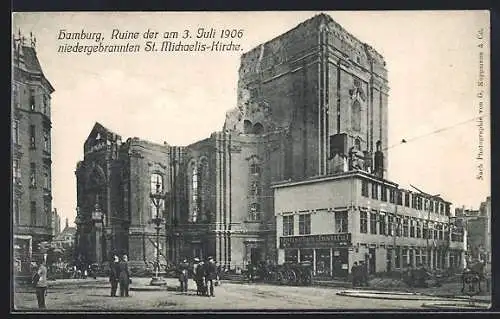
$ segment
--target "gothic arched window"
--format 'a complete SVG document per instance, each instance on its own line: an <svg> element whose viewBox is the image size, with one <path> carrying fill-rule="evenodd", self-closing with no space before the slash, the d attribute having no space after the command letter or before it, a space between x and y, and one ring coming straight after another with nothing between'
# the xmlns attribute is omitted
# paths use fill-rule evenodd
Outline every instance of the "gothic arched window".
<svg viewBox="0 0 500 319"><path fill-rule="evenodd" d="M191 209L191 220L194 224L197 220L199 210L198 203L199 196L198 191L199 180L198 179L198 169L196 164L194 164L192 168L191 175L191 204L192 202Z"/></svg>
<svg viewBox="0 0 500 319"><path fill-rule="evenodd" d="M256 134L262 134L264 132L264 128L262 124L260 123L256 123L255 125L254 123L253 129L253 133Z"/></svg>
<svg viewBox="0 0 500 319"><path fill-rule="evenodd" d="M157 173L152 173L150 179L150 194L154 194L158 193L163 194L163 177L161 174ZM150 214L149 218L152 219L158 217L162 217L165 207L165 201L164 199L159 202L153 202L153 200L150 201Z"/></svg>
<svg viewBox="0 0 500 319"><path fill-rule="evenodd" d="M252 176L253 175L260 175L261 173L261 166L257 163L252 163L250 168Z"/></svg>
<svg viewBox="0 0 500 319"><path fill-rule="evenodd" d="M355 131L361 131L361 106L359 101L357 100L355 100L352 106L352 129Z"/></svg>
<svg viewBox="0 0 500 319"><path fill-rule="evenodd" d="M252 122L248 120L244 120L244 133L247 134L251 134L253 130L253 126Z"/></svg>
<svg viewBox="0 0 500 319"><path fill-rule="evenodd" d="M253 221L257 221L261 219L261 207L259 203L252 203L250 206L250 210L249 219Z"/></svg>
<svg viewBox="0 0 500 319"><path fill-rule="evenodd" d="M361 143L359 138L356 138L355 141L355 145L354 143L355 149L355 150L360 151L361 149Z"/></svg>

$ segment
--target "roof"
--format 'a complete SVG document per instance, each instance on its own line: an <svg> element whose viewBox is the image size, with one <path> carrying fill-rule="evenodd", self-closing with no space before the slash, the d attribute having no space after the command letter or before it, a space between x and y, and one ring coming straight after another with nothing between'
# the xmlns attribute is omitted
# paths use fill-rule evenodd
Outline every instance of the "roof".
<svg viewBox="0 0 500 319"><path fill-rule="evenodd" d="M76 228L74 227L67 227L53 239L56 241L63 241L65 240L64 237L69 236L74 236L76 233Z"/></svg>
<svg viewBox="0 0 500 319"><path fill-rule="evenodd" d="M45 76L43 71L39 60L37 56L35 48L31 46L28 46L24 45L21 50L23 58L24 65L24 69L29 72L32 73L38 73L42 75L44 79L47 83L49 87L52 92L55 90L48 80ZM14 61L18 60L14 58L13 61ZM17 49L16 51L14 54L17 54ZM21 69L23 69L22 66Z"/></svg>

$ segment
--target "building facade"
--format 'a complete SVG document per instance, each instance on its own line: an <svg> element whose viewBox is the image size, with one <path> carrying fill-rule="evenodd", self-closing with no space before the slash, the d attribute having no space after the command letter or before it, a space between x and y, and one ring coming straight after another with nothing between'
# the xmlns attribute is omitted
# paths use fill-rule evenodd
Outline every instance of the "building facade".
<svg viewBox="0 0 500 319"><path fill-rule="evenodd" d="M12 214L15 260L29 261L33 254L37 254L38 243L52 240L52 233L51 150L51 95L54 89L44 74L36 53L35 38L27 39L19 33L13 37L12 74L11 132L12 168Z"/></svg>
<svg viewBox="0 0 500 319"><path fill-rule="evenodd" d="M364 261L367 265L369 273L397 271L422 264L431 269L461 268L464 251L463 246L463 232L452 229L453 223L450 217L450 204L441 198L401 189L394 183L360 170L351 170L331 176L320 177L294 182L283 182L274 185L275 193L275 210L277 221L277 247L279 247L278 262L312 262L315 274L338 277L347 277L354 262Z"/></svg>
<svg viewBox="0 0 500 319"><path fill-rule="evenodd" d="M82 252L93 251L91 258L98 261L108 258L110 249L127 251L135 265L144 264L154 255L153 230L148 223L151 218L151 192L158 177L166 194L164 218L166 222L161 231L162 253L168 261L177 262L179 258L214 256L221 265L237 267L267 259L278 260L275 206L273 184L282 181L297 181L344 172L349 169L361 169L383 179L387 165L387 118L388 86L386 65L383 57L370 46L356 39L328 16L320 14L300 24L295 28L241 55L236 107L228 112L222 130L205 139L186 146L155 145L133 138L124 143L113 138L106 146L93 146L96 134L108 134L103 126L95 127L85 144L85 159L78 164L78 246Z"/></svg>
<svg viewBox="0 0 500 319"><path fill-rule="evenodd" d="M56 208L54 208L52 212L52 236L54 237L58 235L61 231L61 223L60 216L58 213Z"/></svg>

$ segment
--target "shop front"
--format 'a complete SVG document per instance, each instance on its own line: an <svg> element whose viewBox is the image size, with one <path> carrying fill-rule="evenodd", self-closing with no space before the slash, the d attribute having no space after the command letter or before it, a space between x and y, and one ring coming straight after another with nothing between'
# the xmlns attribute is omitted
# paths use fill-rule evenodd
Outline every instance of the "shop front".
<svg viewBox="0 0 500 319"><path fill-rule="evenodd" d="M310 235L299 236L279 237L279 247L282 258L279 262L289 262L293 263L304 262L310 262L313 266L313 271L316 277L333 277L344 278L348 276L349 270L349 247L352 245L350 232L340 234Z"/></svg>

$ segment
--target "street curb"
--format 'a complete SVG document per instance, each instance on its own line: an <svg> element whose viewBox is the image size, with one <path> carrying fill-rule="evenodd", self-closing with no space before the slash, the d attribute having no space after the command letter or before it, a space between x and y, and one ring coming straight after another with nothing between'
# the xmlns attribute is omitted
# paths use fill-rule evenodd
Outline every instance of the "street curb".
<svg viewBox="0 0 500 319"><path fill-rule="evenodd" d="M405 298L391 297L377 296L377 294L383 295L384 294L401 295L405 295L403 293L375 292L371 293L376 296L371 296L351 294L343 292L339 292L335 295L350 297L359 298L371 299L394 300L418 300L418 298ZM422 294L416 293L412 294L412 293L405 294L417 297L419 296L432 298L438 300L446 299L450 301L459 301L464 302L470 300L467 298L454 296L452 297L449 296L447 297L435 295ZM491 301L482 300L478 299L474 299L475 303L487 304L491 304Z"/></svg>

